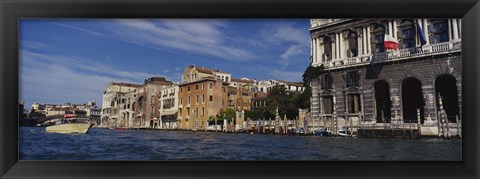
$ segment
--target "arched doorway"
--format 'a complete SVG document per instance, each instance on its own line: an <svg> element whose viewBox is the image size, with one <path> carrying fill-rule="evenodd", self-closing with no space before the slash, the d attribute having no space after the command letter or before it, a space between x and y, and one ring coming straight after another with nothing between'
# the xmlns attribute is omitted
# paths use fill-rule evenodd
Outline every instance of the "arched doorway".
<svg viewBox="0 0 480 179"><path fill-rule="evenodd" d="M456 80L453 76L449 74L444 74L446 75L441 75L436 78L435 81L435 89L437 109L439 109L439 94L443 99L442 101L443 107L447 115L449 122L456 122L456 116L459 115L459 110L458 93L456 84Z"/></svg>
<svg viewBox="0 0 480 179"><path fill-rule="evenodd" d="M154 121L152 120L150 120L150 128L153 128L154 124Z"/></svg>
<svg viewBox="0 0 480 179"><path fill-rule="evenodd" d="M382 80L381 80L374 83L375 100L376 122L379 123L390 123L391 119L391 102L389 89L389 85L386 81Z"/></svg>
<svg viewBox="0 0 480 179"><path fill-rule="evenodd" d="M425 102L424 104L423 94L421 86L421 82L418 79L411 77L404 79L402 83L402 104L403 118L404 122L409 123L416 123L418 122L417 117L417 108L421 109L420 110L420 121L423 125L424 119L424 108Z"/></svg>

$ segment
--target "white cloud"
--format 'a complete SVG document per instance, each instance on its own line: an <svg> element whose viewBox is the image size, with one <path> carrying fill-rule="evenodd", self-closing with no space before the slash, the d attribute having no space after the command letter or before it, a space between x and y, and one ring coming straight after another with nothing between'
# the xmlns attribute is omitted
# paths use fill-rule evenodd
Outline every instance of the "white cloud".
<svg viewBox="0 0 480 179"><path fill-rule="evenodd" d="M255 55L249 51L243 48L233 46L229 41L229 37L223 32L222 28L227 26L226 22L215 20L194 20L184 19L152 20L123 19L114 21L118 25L109 29L123 40L146 46L150 46L153 48L171 48L197 54L209 55L221 58L226 60L239 61L247 61L255 58Z"/></svg>
<svg viewBox="0 0 480 179"><path fill-rule="evenodd" d="M270 74L274 79L278 79L283 80L295 82L301 82L302 80L302 78L303 72L287 71L271 70Z"/></svg>
<svg viewBox="0 0 480 179"><path fill-rule="evenodd" d="M27 51L21 51L20 56L21 69L20 72L20 83L21 99L39 100L36 102L55 103L73 102L76 103L84 103L92 99L96 100L101 106L103 92L110 81L142 84L144 79L160 75L141 72L130 72L117 69L82 58L40 54ZM178 77L165 76L169 80L178 79Z"/></svg>
<svg viewBox="0 0 480 179"><path fill-rule="evenodd" d="M95 35L100 36L105 36L104 34L97 32L96 32L89 30L77 27L67 25L59 23L53 23L53 24L67 28L74 30L81 31Z"/></svg>
<svg viewBox="0 0 480 179"><path fill-rule="evenodd" d="M309 35L308 31L303 27L295 27L293 23L289 22L282 22L284 23L269 24L261 34L264 36L265 41L270 43L288 47L284 49L283 53L279 54L280 59L278 63L284 66L288 66L295 56L309 53ZM299 60L304 60L303 58Z"/></svg>
<svg viewBox="0 0 480 179"><path fill-rule="evenodd" d="M27 48L38 49L44 49L48 47L48 45L47 44L36 41L22 40L20 43L20 45Z"/></svg>
<svg viewBox="0 0 480 179"><path fill-rule="evenodd" d="M308 52L307 51L304 46L300 45L292 45L280 56L281 60L280 59L279 63L285 66L287 66L290 62L293 59L290 57L302 54L306 52ZM301 59L299 60L303 60L305 59Z"/></svg>

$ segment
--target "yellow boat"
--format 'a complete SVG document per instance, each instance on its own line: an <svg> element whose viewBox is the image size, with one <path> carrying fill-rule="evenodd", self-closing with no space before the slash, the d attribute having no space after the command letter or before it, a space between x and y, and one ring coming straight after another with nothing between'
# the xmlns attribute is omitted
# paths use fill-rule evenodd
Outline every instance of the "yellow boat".
<svg viewBox="0 0 480 179"><path fill-rule="evenodd" d="M46 127L46 132L53 133L71 133L86 134L90 128L91 126L91 124L87 123L67 123L65 124L60 124Z"/></svg>
<svg viewBox="0 0 480 179"><path fill-rule="evenodd" d="M91 126L90 122L86 121L85 119L81 119L77 118L70 119L66 119L57 121L55 125L50 126L46 127L46 132L51 133L71 133L86 134L90 128Z"/></svg>

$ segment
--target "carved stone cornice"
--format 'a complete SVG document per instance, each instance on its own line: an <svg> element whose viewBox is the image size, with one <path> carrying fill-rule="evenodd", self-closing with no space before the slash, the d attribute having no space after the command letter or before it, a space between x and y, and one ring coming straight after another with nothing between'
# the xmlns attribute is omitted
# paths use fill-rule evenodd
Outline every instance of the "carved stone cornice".
<svg viewBox="0 0 480 179"><path fill-rule="evenodd" d="M350 36L348 36L350 32L349 30L346 30L341 32L343 38L347 38Z"/></svg>
<svg viewBox="0 0 480 179"><path fill-rule="evenodd" d="M335 39L335 34L329 34L325 35L325 36L330 38L332 42L335 42L336 38Z"/></svg>
<svg viewBox="0 0 480 179"><path fill-rule="evenodd" d="M363 34L363 27L356 27L358 28L354 28L354 30L357 34L357 36L362 36Z"/></svg>

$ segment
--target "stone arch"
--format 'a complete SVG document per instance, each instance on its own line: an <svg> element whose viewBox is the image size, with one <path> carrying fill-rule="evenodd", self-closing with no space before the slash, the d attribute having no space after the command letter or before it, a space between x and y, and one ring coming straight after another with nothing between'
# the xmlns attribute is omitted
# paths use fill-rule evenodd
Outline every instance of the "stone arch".
<svg viewBox="0 0 480 179"><path fill-rule="evenodd" d="M374 116L376 120L377 123L382 123L386 122L387 123L391 122L391 109L392 105L390 91L390 86L388 82L384 80L379 80L375 81L372 88L374 92L373 96Z"/></svg>
<svg viewBox="0 0 480 179"><path fill-rule="evenodd" d="M438 112L440 109L439 96L443 97L442 98L442 106L447 116L446 116L449 122L456 122L456 117L460 117L460 109L459 105L460 103L459 98L460 98L457 85L458 83L457 79L451 74L445 73L447 74L441 74L435 77L434 79L435 95L434 93L435 99L435 103Z"/></svg>
<svg viewBox="0 0 480 179"><path fill-rule="evenodd" d="M418 78L412 77L408 77L402 80L401 89L401 96L402 118L405 123L418 123L418 117L420 118L422 125L424 121L424 117L425 109L424 111L425 102L423 96L422 83ZM421 115L417 117L417 109L421 110L419 111Z"/></svg>

